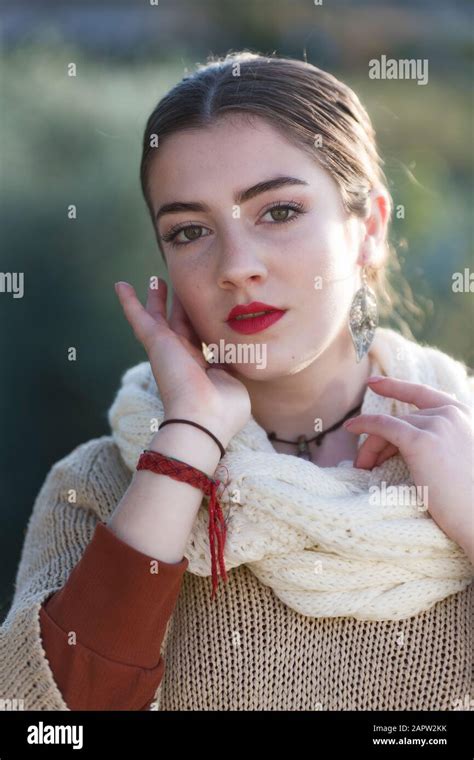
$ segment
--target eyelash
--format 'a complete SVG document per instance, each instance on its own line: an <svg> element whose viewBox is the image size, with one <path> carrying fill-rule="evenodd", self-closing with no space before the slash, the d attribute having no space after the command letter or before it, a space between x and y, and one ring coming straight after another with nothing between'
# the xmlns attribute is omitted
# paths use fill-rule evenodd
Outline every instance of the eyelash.
<svg viewBox="0 0 474 760"><path fill-rule="evenodd" d="M276 208L281 208L293 210L295 214L287 219L278 221L273 220L270 224L273 225L285 224L298 219L300 215L307 213L304 209L303 203L295 201L288 202L279 202L273 205L264 211L262 217ZM188 224L177 228L173 228L167 233L162 236L162 240L168 243L173 247L186 246L208 236L201 236L195 239L184 242L175 242L175 239L180 232L187 229L199 228L200 227L204 229L204 225L194 224Z"/></svg>

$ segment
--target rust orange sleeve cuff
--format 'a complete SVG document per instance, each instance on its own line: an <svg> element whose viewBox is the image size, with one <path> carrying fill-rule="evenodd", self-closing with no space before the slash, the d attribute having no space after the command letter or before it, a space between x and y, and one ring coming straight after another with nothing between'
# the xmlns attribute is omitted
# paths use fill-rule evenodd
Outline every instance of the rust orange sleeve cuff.
<svg viewBox="0 0 474 760"><path fill-rule="evenodd" d="M72 571L64 587L47 599L43 606L49 617L67 634L75 632L75 640L85 647L107 659L131 666L154 668L158 665L162 640L179 594L183 576L190 561L185 557L178 563L166 563L141 553L120 539L103 523L98 523L93 536L81 559Z"/></svg>

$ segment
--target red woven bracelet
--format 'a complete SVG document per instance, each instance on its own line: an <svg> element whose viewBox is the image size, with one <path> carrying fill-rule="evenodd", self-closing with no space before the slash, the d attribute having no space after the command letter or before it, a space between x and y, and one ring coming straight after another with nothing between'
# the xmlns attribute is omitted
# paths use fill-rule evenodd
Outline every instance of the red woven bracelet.
<svg viewBox="0 0 474 760"><path fill-rule="evenodd" d="M210 496L209 503L209 539L211 555L212 583L211 601L214 598L218 584L218 564L223 581L228 581L224 558L224 551L226 535L226 526L221 506L217 498L217 490L221 482L210 477L202 471L182 461L156 451L145 449L139 458L136 469L140 470L147 469L159 474L165 474L176 480L188 483L202 490L206 495Z"/></svg>

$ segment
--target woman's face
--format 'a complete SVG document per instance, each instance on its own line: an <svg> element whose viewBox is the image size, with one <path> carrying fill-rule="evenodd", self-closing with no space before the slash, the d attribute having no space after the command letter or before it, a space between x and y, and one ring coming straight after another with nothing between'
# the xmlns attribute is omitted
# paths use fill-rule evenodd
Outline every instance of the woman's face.
<svg viewBox="0 0 474 760"><path fill-rule="evenodd" d="M222 119L212 127L179 133L166 138L153 161L150 173L150 193L155 215L163 206L175 203L200 204L203 210L180 210L161 214L156 223L166 259L171 282L200 339L207 344L266 344L266 368L257 368L255 363L233 363L233 368L245 378L265 380L297 372L310 364L337 341L344 352L350 344L347 321L351 300L360 283L358 263L362 241L366 235L365 223L345 213L338 187L329 174L264 120L255 117L252 124L234 115ZM233 306L259 301L286 311L283 317L262 331L252 334L239 334L226 321ZM239 201L238 194L275 177L292 177L300 181L249 195Z"/></svg>

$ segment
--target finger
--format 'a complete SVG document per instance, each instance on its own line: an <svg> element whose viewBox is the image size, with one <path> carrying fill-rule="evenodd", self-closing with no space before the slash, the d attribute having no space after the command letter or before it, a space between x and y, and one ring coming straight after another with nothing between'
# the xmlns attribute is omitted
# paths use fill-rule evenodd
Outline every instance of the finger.
<svg viewBox="0 0 474 760"><path fill-rule="evenodd" d="M404 419L389 415L379 415L360 415L351 419L346 421L343 426L352 433L359 434L365 433L380 436L390 443L394 445L402 451L406 450L413 441L419 434L421 430Z"/></svg>
<svg viewBox="0 0 474 760"><path fill-rule="evenodd" d="M370 435L363 443L359 449L353 466L364 469L372 469L377 461L379 454L387 447L387 441L383 436L375 435Z"/></svg>
<svg viewBox="0 0 474 760"><path fill-rule="evenodd" d="M379 465L398 452L398 448L392 444L387 442L384 437L370 435L361 446L354 461L354 467L371 470L374 467Z"/></svg>
<svg viewBox="0 0 474 760"><path fill-rule="evenodd" d="M458 407L462 405L458 404L454 404L451 402L444 406L439 407L422 409L418 409L410 415L417 418L421 421L428 420L432 417L443 417L444 414L454 406Z"/></svg>
<svg viewBox="0 0 474 760"><path fill-rule="evenodd" d="M385 437L373 435L369 435L360 447L354 463L354 467L359 467L365 469L371 469L375 466L379 466L384 461L398 452L398 447L388 442ZM415 413L410 415L404 415L401 419L411 424L415 427L423 430L430 429L432 416L437 414L437 409L424 410L426 414L419 410Z"/></svg>
<svg viewBox="0 0 474 760"><path fill-rule="evenodd" d="M413 404L420 409L431 407L438 407L450 403L457 403L452 395L435 389L427 385L410 382L395 378L383 377L376 376L377 379L367 381L371 390L383 396L394 398L400 401Z"/></svg>
<svg viewBox="0 0 474 760"><path fill-rule="evenodd" d="M167 284L165 280L158 278L158 288L151 287L152 279L150 279L150 285L147 296L146 309L159 325L166 328L169 334L173 334L200 365L205 366L200 345L198 346L191 342L183 330L180 332L174 329L172 325L168 323L166 313L167 291Z"/></svg>
<svg viewBox="0 0 474 760"><path fill-rule="evenodd" d="M400 450L392 444L388 444L385 448L379 455L375 464L375 466L379 466L385 462L388 459L398 454Z"/></svg>
<svg viewBox="0 0 474 760"><path fill-rule="evenodd" d="M172 303L169 324L171 328L178 334L186 338L194 345L201 350L202 349L201 342L196 333L187 314L184 309L178 296L174 290L172 292Z"/></svg>
<svg viewBox="0 0 474 760"><path fill-rule="evenodd" d="M152 287L152 278L150 278L146 302L146 310L157 321L163 320L167 321L166 312L167 286L165 281L159 278L158 279L158 287L156 288Z"/></svg>
<svg viewBox="0 0 474 760"><path fill-rule="evenodd" d="M137 297L133 286L126 282L121 281L115 284L115 289L126 317L132 328L137 338L146 348L152 335L159 329L159 325L151 315L145 309Z"/></svg>

